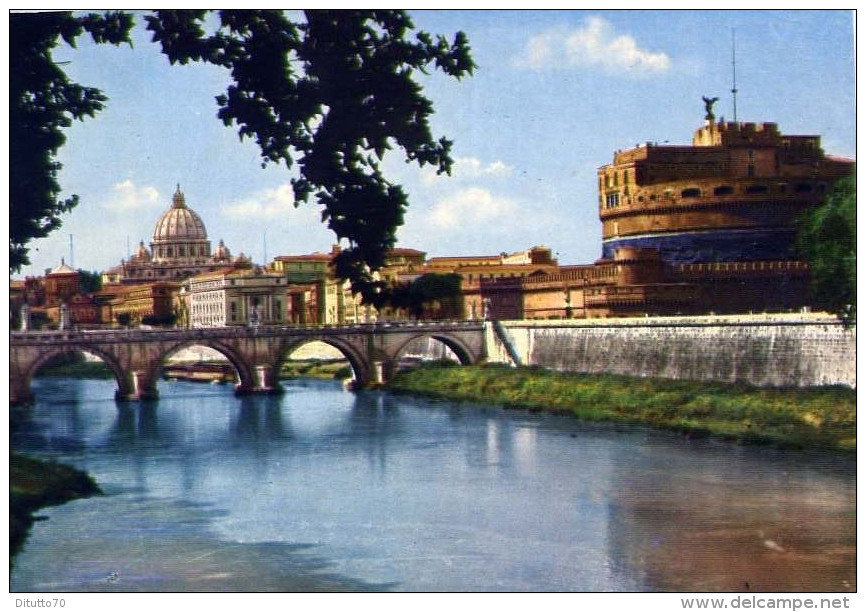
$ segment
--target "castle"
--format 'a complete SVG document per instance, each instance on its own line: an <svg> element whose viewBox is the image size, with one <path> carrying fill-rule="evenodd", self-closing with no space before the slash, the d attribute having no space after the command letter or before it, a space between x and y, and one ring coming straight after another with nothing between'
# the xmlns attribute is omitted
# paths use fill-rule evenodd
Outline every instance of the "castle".
<svg viewBox="0 0 866 612"><path fill-rule="evenodd" d="M562 266L555 272L477 282L477 290L490 305L492 316L505 319L594 317L785 311L808 307L808 266L795 256L796 215L820 203L836 180L853 171L853 161L824 155L817 135L781 135L775 123L750 123L716 122L709 105L704 125L695 131L691 146L647 143L614 154L613 162L597 170L599 215L602 225L602 257L592 265Z"/></svg>

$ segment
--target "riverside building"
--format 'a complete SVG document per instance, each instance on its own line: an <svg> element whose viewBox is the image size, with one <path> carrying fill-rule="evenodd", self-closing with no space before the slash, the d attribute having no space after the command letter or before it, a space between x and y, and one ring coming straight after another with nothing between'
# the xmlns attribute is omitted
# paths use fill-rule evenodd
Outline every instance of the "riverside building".
<svg viewBox="0 0 866 612"><path fill-rule="evenodd" d="M825 155L818 135L785 135L772 123L716 122L709 103L704 124L694 132L691 145L663 145L647 143L614 153L613 162L597 169L598 208L602 234L602 257L591 265L561 267L556 272L519 278L481 280L481 293L491 306L491 316L502 318L561 318L787 311L808 307L808 266L795 255L795 220L802 211L819 204L832 188L834 181L852 172L854 161Z"/></svg>

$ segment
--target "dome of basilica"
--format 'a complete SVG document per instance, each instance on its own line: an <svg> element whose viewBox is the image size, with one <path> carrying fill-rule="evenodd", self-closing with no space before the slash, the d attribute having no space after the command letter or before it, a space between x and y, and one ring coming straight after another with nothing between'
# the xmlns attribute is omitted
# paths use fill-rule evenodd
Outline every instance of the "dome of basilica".
<svg viewBox="0 0 866 612"><path fill-rule="evenodd" d="M192 240L198 241L208 239L204 224L198 214L186 206L184 197L178 184L177 190L174 195L172 205L158 220L153 230L153 244L158 244Z"/></svg>

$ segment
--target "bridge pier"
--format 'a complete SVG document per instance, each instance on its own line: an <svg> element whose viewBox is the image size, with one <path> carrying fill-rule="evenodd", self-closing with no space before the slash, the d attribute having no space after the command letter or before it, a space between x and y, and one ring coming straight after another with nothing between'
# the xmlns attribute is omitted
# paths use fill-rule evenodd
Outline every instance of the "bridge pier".
<svg viewBox="0 0 866 612"><path fill-rule="evenodd" d="M388 360L386 361L377 361L373 362L373 380L371 381L373 385L382 385L388 382L392 377L396 368L394 360Z"/></svg>
<svg viewBox="0 0 866 612"><path fill-rule="evenodd" d="M154 381L149 381L145 372L136 370L129 373L128 379L124 385L115 392L115 399L118 401L135 401L154 400L158 398L158 393Z"/></svg>
<svg viewBox="0 0 866 612"><path fill-rule="evenodd" d="M282 388L273 373L273 368L269 365L261 364L253 367L254 378L253 385L246 384L242 381L237 384L235 388L236 395L257 394L278 394L282 392Z"/></svg>
<svg viewBox="0 0 866 612"><path fill-rule="evenodd" d="M10 386L9 390L10 400L10 405L15 406L26 406L32 404L34 397L32 392L31 392L28 384L22 384L22 379L18 378L16 379L10 378Z"/></svg>

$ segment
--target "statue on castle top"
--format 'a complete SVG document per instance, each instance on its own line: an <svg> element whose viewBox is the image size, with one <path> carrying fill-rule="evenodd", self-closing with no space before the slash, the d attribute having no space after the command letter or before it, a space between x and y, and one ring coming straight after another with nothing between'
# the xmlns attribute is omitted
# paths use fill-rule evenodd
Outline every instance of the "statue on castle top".
<svg viewBox="0 0 866 612"><path fill-rule="evenodd" d="M710 121L714 121L715 117L712 109L713 105L720 99L717 97L709 98L704 96L702 98L705 104L706 115L705 119Z"/></svg>

